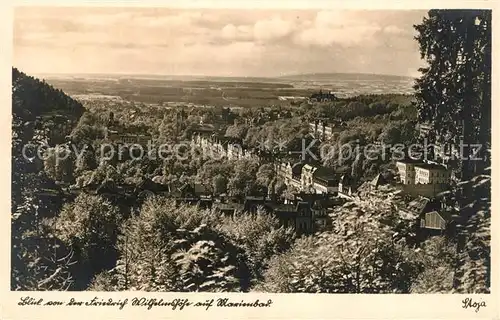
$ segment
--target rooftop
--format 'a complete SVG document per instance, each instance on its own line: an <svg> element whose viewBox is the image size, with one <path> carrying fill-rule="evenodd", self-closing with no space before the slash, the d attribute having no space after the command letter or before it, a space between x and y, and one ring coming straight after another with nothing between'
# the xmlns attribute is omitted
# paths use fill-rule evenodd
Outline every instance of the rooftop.
<svg viewBox="0 0 500 320"><path fill-rule="evenodd" d="M310 171L314 171L317 170L317 167L314 167L308 164L305 164L303 167L303 169Z"/></svg>
<svg viewBox="0 0 500 320"><path fill-rule="evenodd" d="M378 174L374 179L370 181L370 184L375 187L386 183L386 181L384 177L380 174Z"/></svg>
<svg viewBox="0 0 500 320"><path fill-rule="evenodd" d="M432 170L447 170L446 167L445 167L442 165L431 163L420 163L422 164L415 165L415 167Z"/></svg>
<svg viewBox="0 0 500 320"><path fill-rule="evenodd" d="M419 196L419 197L413 200L406 206L405 210L408 211L413 212L418 214L422 213L422 212L429 203L430 201L430 199L422 196Z"/></svg>
<svg viewBox="0 0 500 320"><path fill-rule="evenodd" d="M215 208L223 211L243 211L244 208L242 204L236 203L216 203L215 206Z"/></svg>
<svg viewBox="0 0 500 320"><path fill-rule="evenodd" d="M274 212L295 212L296 210L296 206L292 204L277 204L272 206L271 206Z"/></svg>
<svg viewBox="0 0 500 320"><path fill-rule="evenodd" d="M410 164L414 164L418 163L419 164L423 164L422 160L419 159L405 158L406 159L396 160L397 164L398 162L401 163Z"/></svg>
<svg viewBox="0 0 500 320"><path fill-rule="evenodd" d="M322 166L318 166L314 173L314 177L324 181L335 181L338 183L343 173L343 172L334 171L333 169L324 167Z"/></svg>

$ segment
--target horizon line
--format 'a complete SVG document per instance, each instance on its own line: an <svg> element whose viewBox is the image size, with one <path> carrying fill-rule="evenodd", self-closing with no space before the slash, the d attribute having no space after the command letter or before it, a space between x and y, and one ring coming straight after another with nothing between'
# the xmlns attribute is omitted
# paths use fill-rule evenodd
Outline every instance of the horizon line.
<svg viewBox="0 0 500 320"><path fill-rule="evenodd" d="M301 73L283 74L271 76L264 76L266 75L258 76L218 75L196 74L180 74L146 73L137 73L115 72L36 72L32 74L43 76L57 75L76 76L80 75L121 76L144 76L167 77L200 77L223 78L266 78L271 79L291 77L297 76L338 74L353 75L387 76L391 77L408 78L414 79L418 76L390 74L363 72L319 72ZM17 69L21 71L18 67Z"/></svg>

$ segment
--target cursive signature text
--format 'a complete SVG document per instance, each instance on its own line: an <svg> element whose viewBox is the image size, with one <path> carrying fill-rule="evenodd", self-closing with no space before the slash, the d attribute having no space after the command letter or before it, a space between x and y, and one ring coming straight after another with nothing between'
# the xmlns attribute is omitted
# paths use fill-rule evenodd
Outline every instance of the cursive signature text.
<svg viewBox="0 0 500 320"><path fill-rule="evenodd" d="M478 312L481 307L486 307L486 302L484 301L478 301L480 302L474 301L470 298L464 298L466 299L462 300L463 306L461 307L465 309L470 308L474 308L476 313L477 312Z"/></svg>

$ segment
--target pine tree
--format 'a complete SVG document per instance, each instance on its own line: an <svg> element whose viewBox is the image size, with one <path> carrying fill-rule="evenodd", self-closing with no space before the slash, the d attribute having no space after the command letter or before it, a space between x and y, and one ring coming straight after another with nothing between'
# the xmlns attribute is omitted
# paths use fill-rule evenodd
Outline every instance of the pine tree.
<svg viewBox="0 0 500 320"><path fill-rule="evenodd" d="M485 150L489 147L491 136L491 11L471 10L431 10L421 24L414 26L418 33L416 37L420 47L421 58L426 60L428 66L421 69L422 75L416 82L416 102L419 113L419 121L432 123L433 129L429 138L431 143L452 143L458 146L462 139L465 146L463 155L464 160L459 163L456 169L460 170L463 180L469 180L475 172L479 172L488 165L487 161L475 161L470 158L473 151L468 145L478 143L482 145L482 156L486 155Z"/></svg>
<svg viewBox="0 0 500 320"><path fill-rule="evenodd" d="M454 167L461 175L461 183L453 187L449 194L454 206L460 207L456 215L457 231L457 258L453 286L455 290L462 292L488 292L490 273L490 213L491 191L487 169L490 165L491 129L491 29L492 18L491 10L430 10L427 18L420 25L414 26L419 34L416 38L420 46L421 57L426 59L428 67L421 69L422 75L415 85L418 111L420 120L431 123L433 128L430 135L431 143L452 143L458 146L463 139L464 146L463 153L459 154L460 160ZM470 157L474 151L470 144L480 144L480 152L474 156L480 159Z"/></svg>

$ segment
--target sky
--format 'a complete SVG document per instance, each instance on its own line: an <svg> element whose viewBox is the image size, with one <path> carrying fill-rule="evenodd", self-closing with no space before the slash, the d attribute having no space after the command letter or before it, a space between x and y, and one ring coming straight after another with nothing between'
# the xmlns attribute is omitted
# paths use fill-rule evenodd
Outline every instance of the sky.
<svg viewBox="0 0 500 320"><path fill-rule="evenodd" d="M16 7L14 15L13 55L14 66L25 72L33 74L62 73L110 73L143 74L270 77L274 76L309 73L369 73L408 76L419 76L417 69L423 65L417 46L413 25L421 22L427 11L358 11L213 9L199 10L195 9L84 7L77 8L45 7Z"/></svg>

